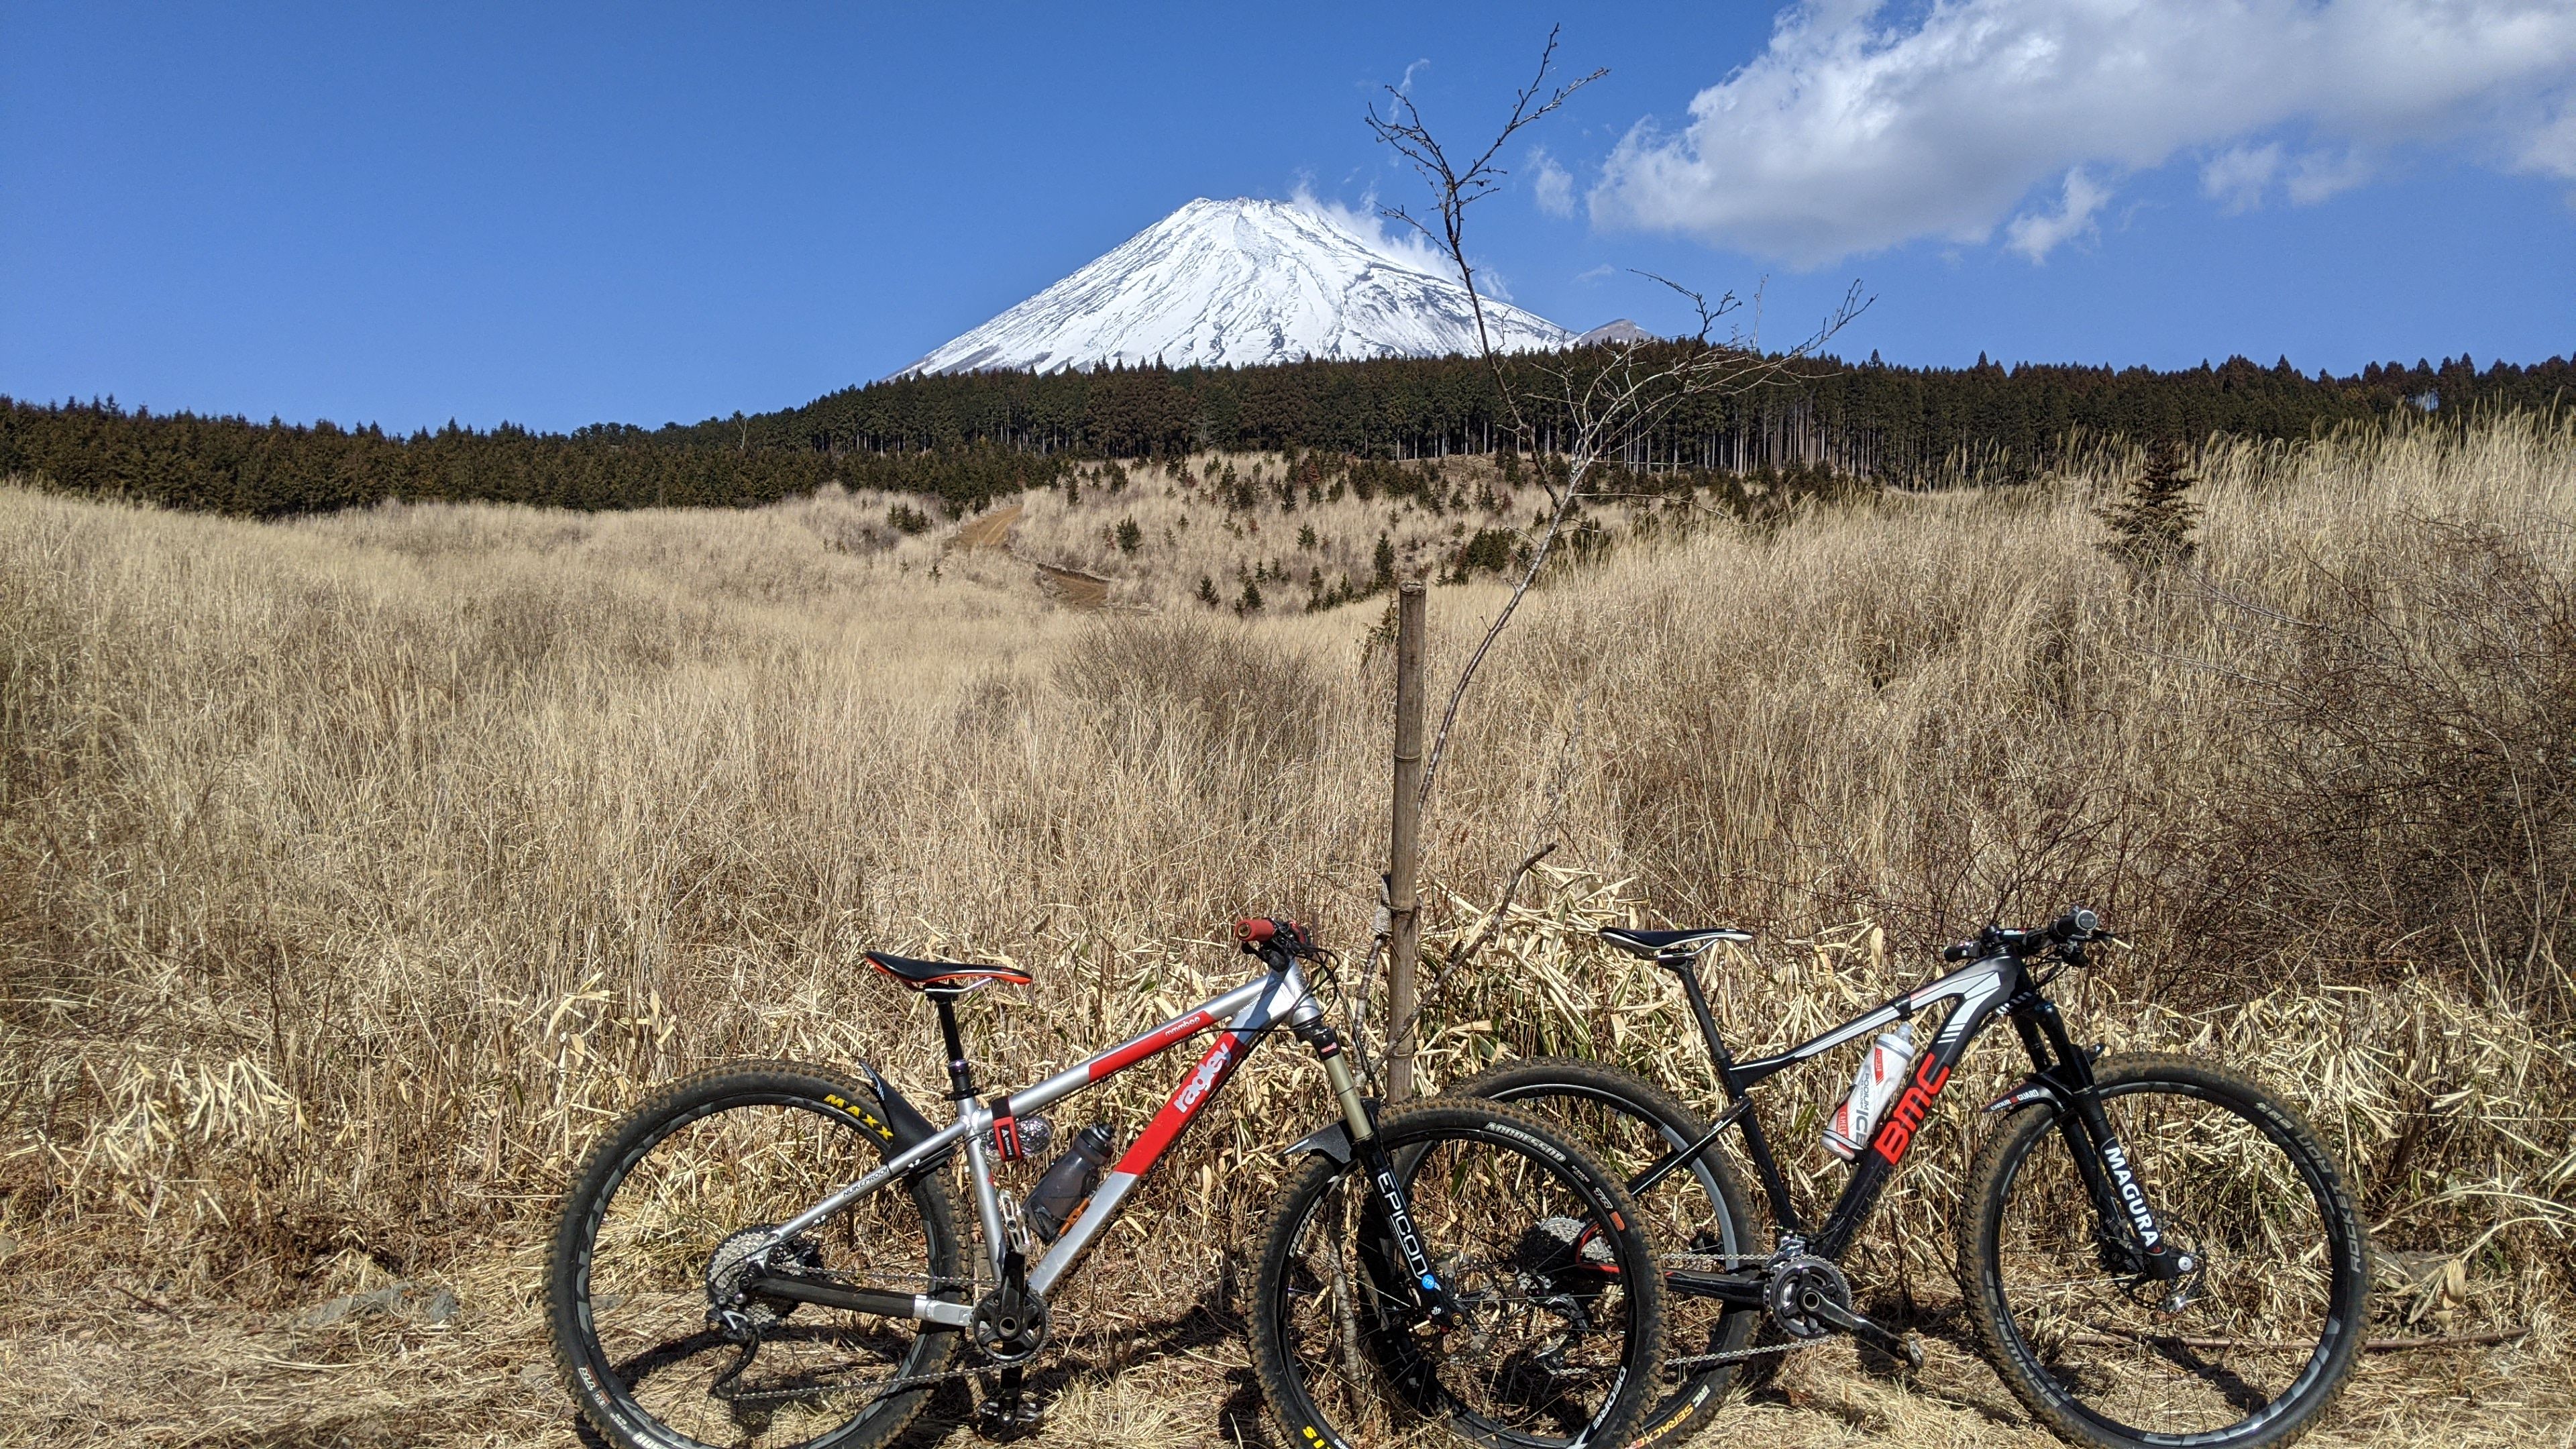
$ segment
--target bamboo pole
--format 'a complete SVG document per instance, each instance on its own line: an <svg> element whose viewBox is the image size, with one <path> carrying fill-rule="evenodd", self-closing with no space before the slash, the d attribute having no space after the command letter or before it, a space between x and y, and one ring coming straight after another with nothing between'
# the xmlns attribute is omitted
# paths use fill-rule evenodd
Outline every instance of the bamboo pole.
<svg viewBox="0 0 2576 1449"><path fill-rule="evenodd" d="M1404 582L1398 590L1397 683L1389 885L1390 923L1390 981L1387 1091L1390 1102L1401 1103L1412 1095L1412 1068L1417 1018L1416 971L1420 940L1417 887L1423 746L1426 590L1421 580Z"/></svg>

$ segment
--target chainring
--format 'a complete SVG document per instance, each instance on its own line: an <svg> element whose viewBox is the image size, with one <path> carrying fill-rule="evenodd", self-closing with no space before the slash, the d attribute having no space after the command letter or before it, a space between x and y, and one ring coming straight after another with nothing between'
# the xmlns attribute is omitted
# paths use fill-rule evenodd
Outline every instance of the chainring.
<svg viewBox="0 0 2576 1449"><path fill-rule="evenodd" d="M1772 1319L1792 1339L1813 1341L1833 1333L1832 1325L1817 1313L1818 1306L1827 1302L1849 1314L1854 1300L1848 1281L1837 1265L1822 1257L1799 1253L1773 1265L1764 1293L1765 1308Z"/></svg>

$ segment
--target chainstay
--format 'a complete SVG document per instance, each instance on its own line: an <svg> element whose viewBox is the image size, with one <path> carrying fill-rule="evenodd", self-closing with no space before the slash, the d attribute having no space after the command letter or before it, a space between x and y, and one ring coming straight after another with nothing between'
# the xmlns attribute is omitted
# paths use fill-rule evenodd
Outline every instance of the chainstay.
<svg viewBox="0 0 2576 1449"><path fill-rule="evenodd" d="M823 1393L840 1394L866 1391L866 1404L912 1389L996 1371L1003 1365L987 1363L922 1375L899 1376L875 1381L808 1383L775 1389L734 1391L720 1386L709 1389L709 1396L725 1403L756 1403L804 1397ZM932 1293L954 1286L972 1291L977 1285L975 1278L946 1275L893 1274L876 1281L888 1284L900 1279L908 1286L916 1282ZM842 1287L871 1287L840 1274L824 1272L779 1275L805 1282Z"/></svg>

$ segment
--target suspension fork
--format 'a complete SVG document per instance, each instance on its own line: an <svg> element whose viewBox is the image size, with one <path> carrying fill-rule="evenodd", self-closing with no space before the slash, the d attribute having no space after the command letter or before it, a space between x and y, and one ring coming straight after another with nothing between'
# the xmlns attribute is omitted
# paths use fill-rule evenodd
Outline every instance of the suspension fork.
<svg viewBox="0 0 2576 1449"><path fill-rule="evenodd" d="M2157 1279L2178 1278L2198 1265L2166 1241L2164 1226L2104 1111L2089 1055L2072 1044L2056 1005L2042 996L2013 1014L2016 1029L2040 1076L2058 1087L2073 1110L2060 1112L2055 1123L2083 1180L2105 1234L2135 1251L2146 1274Z"/></svg>
<svg viewBox="0 0 2576 1449"><path fill-rule="evenodd" d="M1374 1105L1362 1097L1337 1034L1320 1019L1291 1025L1300 1039L1316 1052L1344 1116L1344 1126L1351 1140L1352 1160L1370 1185L1366 1223L1377 1248L1362 1254L1378 1293L1447 1327L1458 1321L1452 1295L1433 1269L1413 1219L1408 1195L1391 1159L1376 1135Z"/></svg>

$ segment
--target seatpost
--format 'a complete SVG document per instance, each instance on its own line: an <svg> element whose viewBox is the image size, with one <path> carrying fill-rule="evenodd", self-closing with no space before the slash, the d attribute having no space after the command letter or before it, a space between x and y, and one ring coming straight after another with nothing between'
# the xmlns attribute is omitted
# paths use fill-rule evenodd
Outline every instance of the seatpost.
<svg viewBox="0 0 2576 1449"><path fill-rule="evenodd" d="M1668 965L1678 977L1721 1084L1731 1101L1743 1095L1734 1080L1732 1057L1721 1038L1697 973L1698 955L1686 952L1677 959L1667 960L1658 956L1659 963Z"/></svg>
<svg viewBox="0 0 2576 1449"><path fill-rule="evenodd" d="M953 995L935 990L930 993L939 1019L948 1060L952 1101L966 1101L978 1095L955 1015Z"/></svg>

